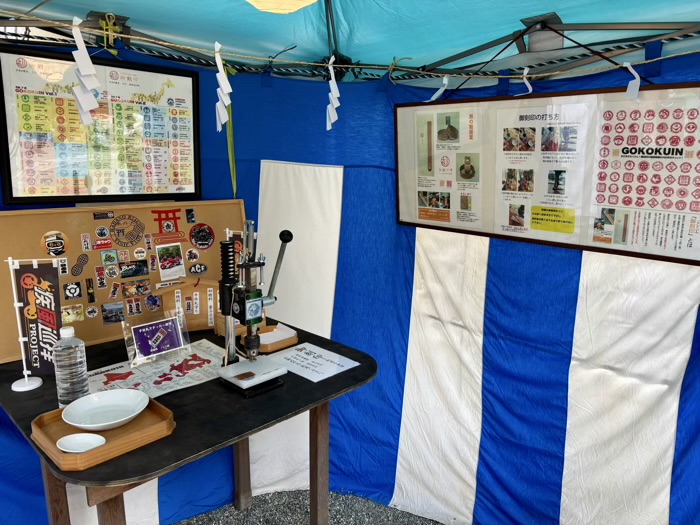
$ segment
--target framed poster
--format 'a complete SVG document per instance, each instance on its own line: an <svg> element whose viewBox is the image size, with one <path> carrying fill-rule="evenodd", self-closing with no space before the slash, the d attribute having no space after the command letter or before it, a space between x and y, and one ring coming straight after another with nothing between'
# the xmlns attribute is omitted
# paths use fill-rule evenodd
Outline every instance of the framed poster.
<svg viewBox="0 0 700 525"><path fill-rule="evenodd" d="M623 89L430 103L396 105L395 110L397 161L397 209L399 223L507 238L700 265L700 86L687 84L646 87L631 101Z"/></svg>
<svg viewBox="0 0 700 525"><path fill-rule="evenodd" d="M86 127L81 121L71 88L79 83L75 73L77 67L70 54L47 54L12 46L0 46L0 69L3 92L0 103L3 196L6 204L68 203L125 200L200 199L198 81L197 72L93 59L100 86L94 91L100 107L91 111L94 123Z"/></svg>

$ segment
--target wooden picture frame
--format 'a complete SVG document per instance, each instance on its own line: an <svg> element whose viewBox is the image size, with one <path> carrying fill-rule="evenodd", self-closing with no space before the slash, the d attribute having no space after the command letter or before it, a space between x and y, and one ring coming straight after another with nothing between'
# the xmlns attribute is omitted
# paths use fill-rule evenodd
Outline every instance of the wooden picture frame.
<svg viewBox="0 0 700 525"><path fill-rule="evenodd" d="M400 224L591 251L700 265L700 158L700 83L643 86L637 97L628 98L625 87L567 92L395 105L397 219Z"/></svg>

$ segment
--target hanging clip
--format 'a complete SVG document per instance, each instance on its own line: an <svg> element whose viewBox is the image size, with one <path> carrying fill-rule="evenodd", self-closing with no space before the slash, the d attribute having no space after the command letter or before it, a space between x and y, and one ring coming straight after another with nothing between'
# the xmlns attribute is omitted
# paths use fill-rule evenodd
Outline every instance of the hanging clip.
<svg viewBox="0 0 700 525"><path fill-rule="evenodd" d="M330 131L334 122L338 120L336 108L340 106L339 99L340 95L335 76L334 70L332 65L336 59L334 55L329 58L328 66L330 75L329 86L330 90L329 95L329 103L327 107L326 115L327 131Z"/></svg>
<svg viewBox="0 0 700 525"><path fill-rule="evenodd" d="M425 101L426 102L432 102L440 98L440 97L444 92L446 89L448 85L449 79L449 75L445 75L444 77L443 75L442 85L433 95L429 100Z"/></svg>
<svg viewBox="0 0 700 525"><path fill-rule="evenodd" d="M529 71L529 67L525 67L523 71L523 81L526 86L528 89L528 91L524 93L520 93L513 96L519 96L531 94L533 91L533 89L530 83L527 78L527 75Z"/></svg>
<svg viewBox="0 0 700 525"><path fill-rule="evenodd" d="M639 74L634 69L629 62L624 62L623 65L635 78L628 83L626 94L627 99L634 99L638 98L639 91L641 82Z"/></svg>

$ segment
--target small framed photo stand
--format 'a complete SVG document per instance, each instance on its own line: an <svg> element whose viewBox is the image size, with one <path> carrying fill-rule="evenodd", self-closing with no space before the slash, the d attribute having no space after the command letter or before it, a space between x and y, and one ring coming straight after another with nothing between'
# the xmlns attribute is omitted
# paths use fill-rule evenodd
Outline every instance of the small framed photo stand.
<svg viewBox="0 0 700 525"><path fill-rule="evenodd" d="M171 360L181 354L188 354L190 341L185 321L185 317L179 310L161 310L156 312L149 312L132 318L128 317L122 322L122 326L130 364L133 368L145 363L151 363L162 357Z"/></svg>

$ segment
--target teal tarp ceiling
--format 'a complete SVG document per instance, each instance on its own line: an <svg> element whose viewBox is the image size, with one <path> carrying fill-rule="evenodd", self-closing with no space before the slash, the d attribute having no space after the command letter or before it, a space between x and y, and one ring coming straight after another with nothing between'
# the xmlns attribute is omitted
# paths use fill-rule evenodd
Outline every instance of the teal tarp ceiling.
<svg viewBox="0 0 700 525"><path fill-rule="evenodd" d="M564 0L554 3L542 0L510 2L451 0L436 1L416 0L334 0L333 5L340 53L364 64L390 64L394 57L412 57L405 65L416 68L525 28L520 19L538 16L555 10L564 23L657 22L679 22L700 21L700 2L692 0L640 0L632 2ZM283 55L286 60L316 62L329 55L329 49L323 0L288 15L262 13L244 0L148 0L137 2L130 0L112 0L96 2L92 0L23 0L19 1L0 1L0 8L15 12L26 12L41 4L31 15L54 20L69 20L74 16L85 18L90 10L114 13L129 18L128 24L136 30L177 43L212 49L214 40L221 42L225 51L258 57L269 57L292 45L297 47ZM597 31L575 32L566 33L583 42L597 42L630 36L629 32L602 33ZM453 67L488 60L500 48L496 48L449 66ZM503 56L518 53L514 45Z"/></svg>

